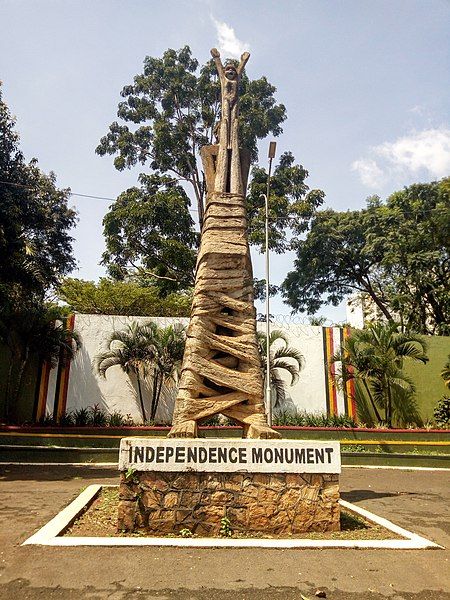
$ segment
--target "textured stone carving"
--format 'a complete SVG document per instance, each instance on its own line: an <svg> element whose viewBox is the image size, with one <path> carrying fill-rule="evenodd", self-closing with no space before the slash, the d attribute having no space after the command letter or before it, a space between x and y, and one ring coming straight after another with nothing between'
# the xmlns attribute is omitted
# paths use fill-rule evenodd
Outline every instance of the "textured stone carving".
<svg viewBox="0 0 450 600"><path fill-rule="evenodd" d="M172 427L168 437L197 437L197 421L221 412L242 424L245 438L273 438L281 436L268 426L264 410L262 372L256 337L255 310L253 300L253 276L247 236L247 223L244 197L249 167L249 154L239 149L238 124L238 87L241 73L249 57L249 53L244 53L237 68L230 64L222 65L219 52L214 48L211 52L216 64L221 84L221 119L218 129L219 144L203 147L201 152L207 188L206 207L197 262L193 304Z"/></svg>

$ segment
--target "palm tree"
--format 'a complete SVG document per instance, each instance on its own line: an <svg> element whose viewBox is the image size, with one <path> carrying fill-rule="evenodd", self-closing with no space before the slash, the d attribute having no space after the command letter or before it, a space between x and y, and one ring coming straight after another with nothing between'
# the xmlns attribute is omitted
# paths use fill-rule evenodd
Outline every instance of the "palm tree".
<svg viewBox="0 0 450 600"><path fill-rule="evenodd" d="M406 406L411 403L415 389L411 380L402 372L403 364L405 359L426 363L428 361L425 342L422 337L413 333L399 332L397 323L376 323L363 330L355 330L345 342L341 351L332 357L333 362L341 361L343 368L343 376L347 379L356 379L361 382L372 405L376 418L381 422L381 417L378 408L383 409L387 426L392 428L393 414L394 407L403 421L406 417Z"/></svg>
<svg viewBox="0 0 450 600"><path fill-rule="evenodd" d="M159 402L163 384L167 386L175 385L177 382L185 345L185 328L180 324L170 325L164 328L161 328L150 322L147 326L147 334L151 343L151 351L149 359L149 363L153 370L152 385L152 396L150 420L154 421Z"/></svg>
<svg viewBox="0 0 450 600"><path fill-rule="evenodd" d="M138 388L138 394L141 410L143 422L147 420L142 391L141 381L141 377L145 378L149 362L152 358L152 349L150 339L149 325L141 325L136 322L132 322L123 330L113 331L107 341L108 349L94 357L93 366L95 371L101 376L106 377L106 372L110 367L118 365L123 371L128 374L133 373L136 377Z"/></svg>
<svg viewBox="0 0 450 600"><path fill-rule="evenodd" d="M298 350L289 346L287 337L281 330L272 330L269 337L270 361L270 378L271 386L275 392L275 397L274 408L282 405L285 400L286 394L285 382L281 376L280 371L286 371L291 376L291 386L296 382L303 364L303 356ZM257 339L264 377L265 382L267 371L267 339L265 334L261 332L257 332Z"/></svg>
<svg viewBox="0 0 450 600"><path fill-rule="evenodd" d="M178 371L183 357L185 342L185 328L180 324L170 325L164 328L160 327L154 322L150 321L146 323L140 324L133 322L124 330L113 332L107 341L108 349L94 357L94 370L105 378L107 369L118 364L126 374L132 373L136 376L139 399L143 421L147 421L142 389L142 382L151 371L151 394L150 421L154 421L163 385L171 386L177 382Z"/></svg>

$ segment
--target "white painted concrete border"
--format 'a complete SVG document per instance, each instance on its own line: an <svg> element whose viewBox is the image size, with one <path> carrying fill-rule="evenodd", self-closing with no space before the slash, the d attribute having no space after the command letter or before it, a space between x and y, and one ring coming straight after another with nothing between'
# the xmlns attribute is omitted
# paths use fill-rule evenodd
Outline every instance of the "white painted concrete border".
<svg viewBox="0 0 450 600"><path fill-rule="evenodd" d="M116 487L111 485L104 485L94 484L89 486L71 503L36 533L25 541L22 545L73 546L155 546L213 548L274 548L284 549L317 548L389 549L415 549L444 548L429 540L402 528L389 521L351 503L341 500L340 505L374 523L378 524L406 539L370 540L322 540L290 538L283 539L253 538L240 539L228 538L178 538L136 537L64 537L60 535L95 497L103 487Z"/></svg>
<svg viewBox="0 0 450 600"><path fill-rule="evenodd" d="M37 532L25 541L22 545L35 544L39 544L48 545L48 542L55 539L63 532L65 528L73 522L73 521L93 499L100 491L104 486L98 484L94 484L89 486L84 490L66 507Z"/></svg>

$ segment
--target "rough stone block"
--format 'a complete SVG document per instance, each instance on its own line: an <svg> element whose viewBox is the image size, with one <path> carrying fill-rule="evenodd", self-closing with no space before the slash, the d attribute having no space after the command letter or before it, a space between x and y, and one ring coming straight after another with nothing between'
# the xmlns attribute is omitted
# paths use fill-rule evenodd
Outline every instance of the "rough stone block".
<svg viewBox="0 0 450 600"><path fill-rule="evenodd" d="M121 477L119 495L118 529L128 531L140 530L152 535L179 534L181 529L187 528L198 535L218 535L221 527L221 519L227 515L231 523L231 528L242 533L287 536L310 531L322 532L339 530L340 523L339 498L339 478L337 474L289 474L221 473L135 472L132 480Z"/></svg>

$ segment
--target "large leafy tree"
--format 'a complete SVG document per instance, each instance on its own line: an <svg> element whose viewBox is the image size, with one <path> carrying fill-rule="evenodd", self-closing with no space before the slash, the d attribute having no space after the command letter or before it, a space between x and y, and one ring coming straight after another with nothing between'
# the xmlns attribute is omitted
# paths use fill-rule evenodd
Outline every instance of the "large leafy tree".
<svg viewBox="0 0 450 600"><path fill-rule="evenodd" d="M15 129L15 121L3 100L0 87L0 341L9 349L9 363L7 380L5 385L4 410L7 419L14 417L14 406L22 390L25 371L34 356L50 359L59 352L58 348L69 344L67 332L63 326L55 325L55 319L60 313L47 305L48 294L58 283L62 276L69 273L75 265L72 253L72 239L68 233L76 221L75 211L68 207L69 190L56 188L54 174L46 175L38 168L37 161L26 162L19 145L19 136Z"/></svg>
<svg viewBox="0 0 450 600"><path fill-rule="evenodd" d="M76 221L76 213L67 204L70 191L66 189L62 190L55 187L55 174L46 175L38 168L36 159L27 164L19 146L19 137L15 129L15 124L7 106L3 101L0 89L0 306L3 310L7 305L24 300L30 301L30 297L43 298L48 290L57 283L60 277L68 273L74 268L75 264L72 254L72 239L68 233Z"/></svg>
<svg viewBox="0 0 450 600"><path fill-rule="evenodd" d="M450 277L449 247L450 211L450 192L449 179L438 182L413 185L391 195L384 204L378 197L369 198L367 208L357 211L338 212L330 209L319 212L312 218L310 230L304 239L295 239L292 245L297 255L293 271L288 274L283 285L284 296L295 311L314 313L325 303L336 305L347 295L356 292L368 295L388 321L400 320L404 328L426 333L448 334L450 318L450 295L448 284Z"/></svg>
<svg viewBox="0 0 450 600"><path fill-rule="evenodd" d="M295 163L295 159L291 152L285 152L281 156L277 165L271 177L269 200L269 249L281 254L290 249L291 243L289 232L294 226L297 236L308 228L309 222L323 202L324 194L321 190L310 189L306 182L309 173L303 166ZM255 167L252 171L252 176L246 201L249 221L249 242L263 250L265 243L265 201L263 196L267 190L267 170L261 167Z"/></svg>
<svg viewBox="0 0 450 600"><path fill-rule="evenodd" d="M101 139L96 151L101 155L115 155L114 165L119 170L139 164L146 165L152 170L184 180L192 186L196 201L200 225L203 219L205 183L199 160L199 150L203 145L214 143L214 131L220 116L220 86L213 60L208 61L202 68L192 54L190 48L186 46L178 51L168 49L161 58L145 57L143 73L135 76L133 83L124 87L121 93L123 100L118 107L118 116L122 123L116 121L111 124L108 133ZM240 86L240 137L242 145L250 150L253 160L257 159L257 140L265 137L270 133L276 136L282 132L281 124L286 118L285 107L274 99L275 88L264 76L257 80L251 80L243 73Z"/></svg>
<svg viewBox="0 0 450 600"><path fill-rule="evenodd" d="M193 229L193 221L189 212L189 200L183 188L172 179L166 176L141 174L140 179L140 187L133 187L122 193L111 207L104 219L104 232L106 240L106 249L102 261L108 268L110 274L117 280L123 280L134 274L138 274L140 281L146 280L157 284L162 296L178 289L185 289L192 285L195 262L195 250L197 243L197 236Z"/></svg>

